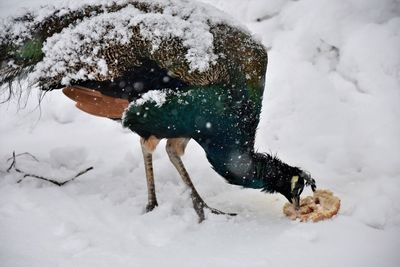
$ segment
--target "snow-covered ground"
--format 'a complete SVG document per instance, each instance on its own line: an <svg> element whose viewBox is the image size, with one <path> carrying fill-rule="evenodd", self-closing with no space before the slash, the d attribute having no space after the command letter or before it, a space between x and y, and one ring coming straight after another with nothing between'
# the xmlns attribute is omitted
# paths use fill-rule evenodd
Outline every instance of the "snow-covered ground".
<svg viewBox="0 0 400 267"><path fill-rule="evenodd" d="M282 215L283 197L228 185L210 167L201 148L191 141L184 160L198 190L211 207L240 214L235 218L213 215L199 225L188 194L165 153L162 143L156 152L154 164L159 207L150 213L143 213L147 198L145 177L138 137L112 121L87 115L77 110L71 101L58 92L48 93L39 109L33 92L26 108L17 112L16 100L0 106L0 267L35 266L186 266L400 266L400 207L397 203L400 192L400 3L396 0L349 0L345 1L323 0L203 0L234 16L258 36L269 50L269 62L263 112L256 143L258 150L275 153L286 162L303 167L315 177L320 188L329 188L342 199L342 207L338 216L331 220L317 223L291 222ZM15 149L16 153L29 152L35 155L39 163L28 156L18 157L18 168L28 172L61 179L68 178L91 165L95 169L62 187L28 178L18 184L21 174L4 172L10 164L7 160ZM43 5L47 0L0 0L0 17L16 13L20 8ZM84 1L72 0L71 5ZM58 0L51 3L67 2Z"/></svg>

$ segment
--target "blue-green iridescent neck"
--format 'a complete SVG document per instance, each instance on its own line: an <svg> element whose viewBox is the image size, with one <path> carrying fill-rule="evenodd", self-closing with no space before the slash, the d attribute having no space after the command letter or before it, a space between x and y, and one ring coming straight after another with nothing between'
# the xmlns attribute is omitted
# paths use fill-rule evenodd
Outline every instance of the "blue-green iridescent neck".
<svg viewBox="0 0 400 267"><path fill-rule="evenodd" d="M272 193L277 192L278 188L277 185L278 181L282 179L282 174L286 173L286 170L289 166L278 159L267 154L257 153L251 150L247 151L241 151L234 148L230 149L222 146L211 147L200 144L205 148L207 157L216 172L225 178L229 183L247 188L260 189Z"/></svg>

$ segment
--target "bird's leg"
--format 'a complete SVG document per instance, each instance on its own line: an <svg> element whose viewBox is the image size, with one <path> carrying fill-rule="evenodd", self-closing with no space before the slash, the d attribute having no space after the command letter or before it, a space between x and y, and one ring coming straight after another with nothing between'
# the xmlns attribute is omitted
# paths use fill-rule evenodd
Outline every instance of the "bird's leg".
<svg viewBox="0 0 400 267"><path fill-rule="evenodd" d="M148 203L146 207L146 211L148 212L153 210L158 204L157 202L155 189L153 169L152 162L152 154L154 151L160 140L153 136L151 136L147 139L141 138L140 142L141 142L142 151L144 159L146 177L147 181L148 197Z"/></svg>
<svg viewBox="0 0 400 267"><path fill-rule="evenodd" d="M237 215L232 213L225 213L216 209L209 207L200 196L194 186L192 182L188 173L187 172L181 159L181 157L184 153L186 146L190 139L186 138L171 138L173 139L168 139L166 149L169 157L172 163L176 168L185 184L190 188L191 192L191 197L193 202L193 206L195 210L199 217L199 222L202 222L205 218L204 212L204 208L209 209L212 213L219 214L227 214L232 216Z"/></svg>

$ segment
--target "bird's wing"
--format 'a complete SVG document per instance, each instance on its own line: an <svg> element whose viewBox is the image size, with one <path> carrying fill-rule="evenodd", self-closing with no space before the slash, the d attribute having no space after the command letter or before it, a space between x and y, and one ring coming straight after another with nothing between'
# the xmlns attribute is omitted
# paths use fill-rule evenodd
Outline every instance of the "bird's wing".
<svg viewBox="0 0 400 267"><path fill-rule="evenodd" d="M125 71L121 76L116 77L111 80L94 80L78 81L73 83L74 85L95 90L106 96L126 99L131 102L141 97L145 93L151 90L160 90L167 89L175 91L180 91L190 86L190 85L178 77L174 76L169 70L160 67L160 66L157 62L147 59L142 59L138 66L132 66L130 70Z"/></svg>
<svg viewBox="0 0 400 267"><path fill-rule="evenodd" d="M92 115L114 119L121 119L122 115L129 104L128 100L120 98L107 96L98 91L89 88L77 86L71 86L63 88L63 93L68 97L76 102L76 107L81 110Z"/></svg>

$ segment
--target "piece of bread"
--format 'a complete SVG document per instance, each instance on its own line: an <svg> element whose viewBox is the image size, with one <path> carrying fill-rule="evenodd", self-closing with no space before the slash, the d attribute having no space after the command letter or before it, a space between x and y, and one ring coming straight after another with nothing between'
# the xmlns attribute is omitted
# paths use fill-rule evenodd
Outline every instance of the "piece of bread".
<svg viewBox="0 0 400 267"><path fill-rule="evenodd" d="M286 203L283 208L283 211L286 216L293 220L300 219L301 222L305 222L310 221L316 222L327 219L331 218L339 212L340 206L340 200L338 197L334 196L332 192L328 190L316 190L313 196L309 196L301 199L300 204L300 210L295 210L294 206L290 203Z"/></svg>

